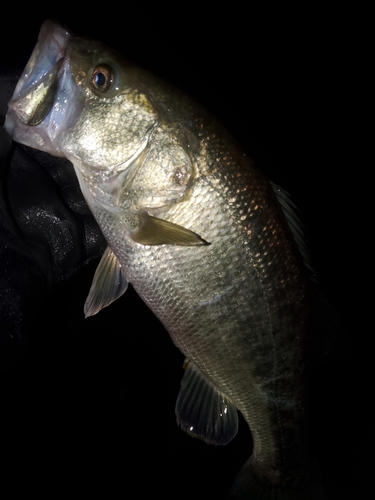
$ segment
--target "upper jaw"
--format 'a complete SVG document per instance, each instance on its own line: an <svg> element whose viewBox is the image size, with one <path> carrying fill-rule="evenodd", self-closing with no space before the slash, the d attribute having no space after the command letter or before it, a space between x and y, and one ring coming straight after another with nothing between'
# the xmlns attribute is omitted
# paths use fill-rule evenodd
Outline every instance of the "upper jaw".
<svg viewBox="0 0 375 500"><path fill-rule="evenodd" d="M24 70L23 74L16 85L12 100L21 98L35 86L38 86L41 80L45 79L47 74L52 72L58 62L65 57L66 49L69 42L73 35L70 31L51 20L47 20L42 24L38 37L38 41Z"/></svg>

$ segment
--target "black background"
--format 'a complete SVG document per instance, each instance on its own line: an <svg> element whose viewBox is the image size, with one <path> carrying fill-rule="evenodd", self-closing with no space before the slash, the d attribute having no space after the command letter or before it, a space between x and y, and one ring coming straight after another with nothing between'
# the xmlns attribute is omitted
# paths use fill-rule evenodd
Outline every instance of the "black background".
<svg viewBox="0 0 375 500"><path fill-rule="evenodd" d="M291 193L302 214L305 230L323 291L342 316L350 341L314 375L311 394L313 446L332 499L366 498L373 495L374 446L373 373L371 298L373 285L371 236L373 225L368 218L372 196L372 164L366 152L370 135L369 82L373 56L374 7L365 2L342 1L258 7L258 3L230 3L184 2L166 5L157 2L121 3L63 3L54 7L10 6L0 36L0 62L5 73L21 71L32 52L41 23L48 17L64 23L77 34L104 41L134 61L184 88L218 116L245 147L266 175ZM222 499L251 449L250 435L242 420L237 438L224 448L210 447L184 434L175 424L174 406L182 373L183 358L171 342L167 333L130 288L124 297L93 318L83 319L83 306L98 259L93 259L67 278L40 293L22 317L22 327L16 340L8 326L2 330L3 369L0 373L2 474L0 494L7 478L15 489L26 486L29 492L54 498L57 494L131 498L146 498L159 494L164 497ZM23 268L6 269L21 283L25 272L25 288L33 289L32 278ZM0 257L2 272L10 264Z"/></svg>

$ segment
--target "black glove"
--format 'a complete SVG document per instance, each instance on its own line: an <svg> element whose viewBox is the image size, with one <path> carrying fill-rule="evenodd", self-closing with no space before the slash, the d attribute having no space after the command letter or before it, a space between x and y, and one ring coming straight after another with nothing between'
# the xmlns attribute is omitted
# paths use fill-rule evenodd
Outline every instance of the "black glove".
<svg viewBox="0 0 375 500"><path fill-rule="evenodd" d="M67 160L53 157L44 153L13 143L3 126L7 103L11 96L18 77L15 71L0 70L0 164L0 365L0 369L5 367L22 352L28 335L29 326L36 314L49 314L43 308L43 301L53 289L67 282L91 261L99 258L107 245L97 224L89 210L80 191L72 165Z"/></svg>

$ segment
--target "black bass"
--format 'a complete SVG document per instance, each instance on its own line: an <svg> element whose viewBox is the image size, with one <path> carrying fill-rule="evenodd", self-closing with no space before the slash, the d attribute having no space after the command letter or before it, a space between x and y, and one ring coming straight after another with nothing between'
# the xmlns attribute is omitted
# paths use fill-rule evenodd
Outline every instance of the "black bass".
<svg viewBox="0 0 375 500"><path fill-rule="evenodd" d="M312 293L299 224L286 194L267 180L235 141L212 116L189 97L149 73L134 66L103 44L74 36L69 30L48 20L42 26L37 44L10 101L5 126L14 140L53 155L66 157L72 162L83 194L108 243L95 275L85 306L85 316L93 315L124 293L129 282L164 325L175 344L186 357L185 370L176 404L177 421L184 431L211 444L227 444L237 433L239 409L250 428L253 439L253 452L239 473L228 498L255 500L279 499L316 500L324 497L307 441L305 379L308 366Z"/></svg>

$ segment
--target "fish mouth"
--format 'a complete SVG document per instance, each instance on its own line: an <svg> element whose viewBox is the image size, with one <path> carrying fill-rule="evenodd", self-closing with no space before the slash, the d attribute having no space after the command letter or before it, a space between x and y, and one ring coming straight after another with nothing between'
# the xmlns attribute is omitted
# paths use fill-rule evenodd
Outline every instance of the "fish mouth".
<svg viewBox="0 0 375 500"><path fill-rule="evenodd" d="M28 90L27 94L21 91L20 97L13 99L10 104L17 118L23 123L29 126L37 126L44 120L51 110L56 98L58 89L58 74L62 61L60 60L52 70L48 72L39 80L33 81L30 88L27 84L25 86ZM25 90L23 86L21 90Z"/></svg>
<svg viewBox="0 0 375 500"><path fill-rule="evenodd" d="M71 73L69 60L66 56L68 44L74 35L67 29L51 20L47 20L42 25L39 34L37 43L25 68L15 88L12 98L8 104L8 111L5 122L5 128L15 141L37 148L55 155L59 155L59 149L55 141L59 133L64 130L80 115L82 108L75 98L77 93ZM75 112L73 121L72 106L68 105L73 98L75 103Z"/></svg>

